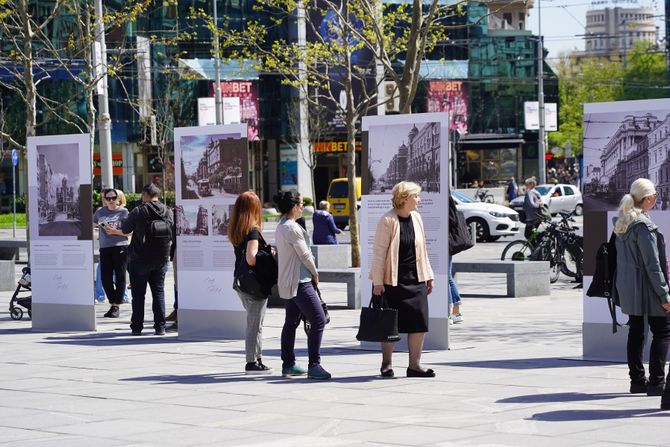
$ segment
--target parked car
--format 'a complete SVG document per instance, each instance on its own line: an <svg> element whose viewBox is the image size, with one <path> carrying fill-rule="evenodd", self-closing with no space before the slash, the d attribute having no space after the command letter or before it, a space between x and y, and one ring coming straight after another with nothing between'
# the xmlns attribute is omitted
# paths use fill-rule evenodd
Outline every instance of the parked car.
<svg viewBox="0 0 670 447"><path fill-rule="evenodd" d="M463 213L469 228L471 223L476 223L477 242L495 241L504 236L514 235L518 233L520 226L518 213L505 206L480 202L476 202L470 198L459 192L452 190L451 193L456 203L456 208Z"/></svg>
<svg viewBox="0 0 670 447"><path fill-rule="evenodd" d="M565 184L544 184L536 186L536 190L540 193L542 202L548 205L550 213L553 215L557 214L561 211L574 211L576 215L582 215L583 211L583 201L582 194L576 186ZM511 201L509 206L520 214L522 222L525 219L525 214L523 211L524 196L520 196Z"/></svg>

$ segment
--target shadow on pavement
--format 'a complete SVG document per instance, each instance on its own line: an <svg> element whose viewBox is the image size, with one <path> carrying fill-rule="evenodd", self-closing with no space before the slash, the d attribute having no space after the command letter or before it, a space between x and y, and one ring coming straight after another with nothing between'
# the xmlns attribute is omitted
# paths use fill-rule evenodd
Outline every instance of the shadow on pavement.
<svg viewBox="0 0 670 447"><path fill-rule="evenodd" d="M178 342L183 343L189 342L170 335L164 336L155 336L152 329L146 331L146 334L141 336L132 336L129 331L125 331L117 333L112 333L108 332L100 333L83 334L68 336L55 336L45 337L42 343L55 344L89 346L120 346L152 344L165 344Z"/></svg>
<svg viewBox="0 0 670 447"><path fill-rule="evenodd" d="M366 350L355 347L351 348L335 347L324 347L322 346L320 350L321 356L327 360L327 356L346 355L358 355L373 354L377 353L381 355L381 350ZM269 357L281 357L281 349L267 349L263 348L263 355ZM245 349L232 349L228 350L214 351L215 354L238 354L245 355ZM308 357L308 352L307 348L295 348L295 355L298 357Z"/></svg>
<svg viewBox="0 0 670 447"><path fill-rule="evenodd" d="M670 412L664 412L658 409L650 409L646 410L634 409L604 410L594 409L592 410L562 410L536 414L529 418L529 420L552 422L587 421L626 419L648 417L670 417ZM660 405L660 400L652 402L656 406Z"/></svg>
<svg viewBox="0 0 670 447"><path fill-rule="evenodd" d="M506 359L502 360L488 360L465 362L449 362L437 363L447 366L454 366L478 368L503 369L519 370L530 369L560 368L577 367L588 367L610 365L616 365L621 364L616 362L602 362L566 359L549 357L549 358Z"/></svg>
<svg viewBox="0 0 670 447"><path fill-rule="evenodd" d="M497 403L536 403L559 402L577 402L603 400L613 399L621 397L631 396L630 393L593 393L593 394L574 392L567 392L563 393L556 393L538 394L518 396L511 397L498 400Z"/></svg>
<svg viewBox="0 0 670 447"><path fill-rule="evenodd" d="M393 380L376 376L358 376L334 377L328 380L319 380L309 379L305 376L288 378L280 376L275 371L274 375L246 375L242 372L237 373L206 374L186 375L166 375L137 377L122 379L120 381L145 382L158 382L161 384L183 384L187 385L218 384L248 382L261 382L280 383L311 384L318 382L353 383L358 383L371 382L379 380Z"/></svg>

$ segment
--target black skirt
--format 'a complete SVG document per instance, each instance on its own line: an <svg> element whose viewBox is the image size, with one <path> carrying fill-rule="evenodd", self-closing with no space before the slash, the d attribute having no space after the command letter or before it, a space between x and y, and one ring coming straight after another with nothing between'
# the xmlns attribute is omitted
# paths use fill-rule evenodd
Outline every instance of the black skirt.
<svg viewBox="0 0 670 447"><path fill-rule="evenodd" d="M417 278L416 267L405 266L400 264L398 274L398 286L384 285L385 290L384 295L389 306L390 307L398 310L398 329L400 333L417 333L428 332L429 312L427 298L427 286L425 282L419 282Z"/></svg>

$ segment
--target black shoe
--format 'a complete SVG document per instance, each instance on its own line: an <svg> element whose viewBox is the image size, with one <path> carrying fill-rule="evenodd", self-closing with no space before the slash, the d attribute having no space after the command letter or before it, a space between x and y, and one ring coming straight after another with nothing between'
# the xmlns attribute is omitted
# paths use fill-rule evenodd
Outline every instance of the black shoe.
<svg viewBox="0 0 670 447"><path fill-rule="evenodd" d="M259 360L259 361L247 363L245 367L245 374L250 375L258 375L271 374L273 369L265 365Z"/></svg>
<svg viewBox="0 0 670 447"><path fill-rule="evenodd" d="M412 369L408 367L406 373L407 371L407 377L420 377L431 378L436 376L436 375L433 369L428 369L425 371L421 371Z"/></svg>
<svg viewBox="0 0 670 447"><path fill-rule="evenodd" d="M177 321L177 310L175 309L166 317L166 321Z"/></svg>
<svg viewBox="0 0 670 447"><path fill-rule="evenodd" d="M155 335L161 335L161 336L166 334L166 330L165 327L163 327L155 329Z"/></svg>
<svg viewBox="0 0 670 447"><path fill-rule="evenodd" d="M660 408L663 410L670 410L670 391L668 391L662 394L661 404Z"/></svg>
<svg viewBox="0 0 670 447"><path fill-rule="evenodd" d="M140 336L142 335L142 331L140 330L132 330L131 335L136 336Z"/></svg>
<svg viewBox="0 0 670 447"><path fill-rule="evenodd" d="M111 306L109 310L104 315L104 317L109 318L119 318L120 312L119 307L117 306Z"/></svg>
<svg viewBox="0 0 670 447"><path fill-rule="evenodd" d="M647 385L647 389L646 392L647 396L662 396L665 386L665 382L661 382L658 384L654 385L650 383Z"/></svg>
<svg viewBox="0 0 670 447"><path fill-rule="evenodd" d="M630 393L635 394L640 394L647 393L648 384L646 380L643 382L632 382L631 380L630 389Z"/></svg>
<svg viewBox="0 0 670 447"><path fill-rule="evenodd" d="M166 332L170 332L170 333L174 332L178 332L178 324L176 321L175 323L171 325L166 327Z"/></svg>
<svg viewBox="0 0 670 447"><path fill-rule="evenodd" d="M389 369L385 370L382 368L380 368L381 377L386 378L394 378L394 373L393 369Z"/></svg>

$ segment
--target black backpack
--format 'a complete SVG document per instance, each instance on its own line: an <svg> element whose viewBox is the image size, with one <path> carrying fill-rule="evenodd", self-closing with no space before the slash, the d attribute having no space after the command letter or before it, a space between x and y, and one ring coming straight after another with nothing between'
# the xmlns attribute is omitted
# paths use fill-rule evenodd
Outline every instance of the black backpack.
<svg viewBox="0 0 670 447"><path fill-rule="evenodd" d="M592 297L603 297L607 299L609 311L612 318L613 333L616 333L619 325L616 318L616 304L613 300L614 277L616 269L617 259L617 252L615 243L616 237L615 233L612 233L609 241L602 244L599 248L596 254L595 270L591 284L587 290L586 295Z"/></svg>
<svg viewBox="0 0 670 447"><path fill-rule="evenodd" d="M457 209L454 201L450 194L449 199L449 254L452 256L473 247L472 237L470 235L465 218L463 213L457 210Z"/></svg>
<svg viewBox="0 0 670 447"><path fill-rule="evenodd" d="M146 204L140 207L140 213L144 218L146 223L145 232L142 242L143 252L143 259L147 261L164 261L170 258L172 239L172 229L170 224L165 217L149 211L150 205Z"/></svg>

